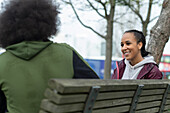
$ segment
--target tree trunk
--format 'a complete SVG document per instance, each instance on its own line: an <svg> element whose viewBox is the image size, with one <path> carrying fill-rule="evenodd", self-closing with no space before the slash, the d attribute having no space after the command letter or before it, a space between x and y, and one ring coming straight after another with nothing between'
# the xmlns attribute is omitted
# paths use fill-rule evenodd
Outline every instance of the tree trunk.
<svg viewBox="0 0 170 113"><path fill-rule="evenodd" d="M106 41L106 56L105 60L104 73L104 79L110 79L111 75L111 69L112 55L112 38L107 38Z"/></svg>
<svg viewBox="0 0 170 113"><path fill-rule="evenodd" d="M146 23L141 24L144 25L142 27L142 31L145 37L146 35L147 37L147 31L148 23L144 22Z"/></svg>
<svg viewBox="0 0 170 113"><path fill-rule="evenodd" d="M113 29L113 19L109 20L107 22L107 28L106 43L106 56L105 60L104 73L104 79L110 79L111 77L111 69L112 55L112 43Z"/></svg>
<svg viewBox="0 0 170 113"><path fill-rule="evenodd" d="M159 18L157 22L153 27L150 32L151 32L150 34L150 38L148 43L148 47L147 50L153 55L154 59L158 65L160 62L161 57L166 43L168 42L170 34L170 0L164 0L163 4L162 5L162 10Z"/></svg>
<svg viewBox="0 0 170 113"><path fill-rule="evenodd" d="M113 22L115 11L116 0L109 0L111 8L110 6L110 14L106 16L107 24L107 34L105 40L106 38L106 56L105 60L104 73L104 79L110 79L111 77L111 70L112 54L112 45L113 29Z"/></svg>

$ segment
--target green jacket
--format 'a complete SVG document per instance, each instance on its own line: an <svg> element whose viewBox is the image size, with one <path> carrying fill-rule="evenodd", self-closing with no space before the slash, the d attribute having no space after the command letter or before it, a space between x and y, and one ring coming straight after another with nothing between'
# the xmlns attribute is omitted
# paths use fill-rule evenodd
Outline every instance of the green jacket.
<svg viewBox="0 0 170 113"><path fill-rule="evenodd" d="M0 55L0 88L4 93L6 97L7 101L7 108L9 113L38 113L40 107L40 103L43 97L44 92L47 87L48 80L51 78L99 78L89 66L75 50L69 46L65 44L61 44L50 42L25 41L27 42L20 42L22 43L12 45L6 48L6 52ZM81 75L83 71L84 75Z"/></svg>

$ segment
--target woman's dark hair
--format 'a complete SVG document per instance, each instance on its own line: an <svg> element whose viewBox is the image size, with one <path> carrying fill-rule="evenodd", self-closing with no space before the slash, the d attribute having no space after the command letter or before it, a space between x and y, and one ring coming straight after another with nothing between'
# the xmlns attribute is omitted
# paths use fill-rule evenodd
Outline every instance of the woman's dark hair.
<svg viewBox="0 0 170 113"><path fill-rule="evenodd" d="M52 0L11 0L5 7L4 11L0 14L0 45L4 48L5 48L10 45L22 42L23 41L48 41L50 37L51 36L56 34L58 30L58 28L57 28L60 22L58 18L58 6L54 4L53 4Z"/></svg>
<svg viewBox="0 0 170 113"><path fill-rule="evenodd" d="M135 30L129 30L124 32L125 33L133 33L137 41L137 43L142 42L143 44L142 48L141 49L141 53L142 57L144 57L148 55L149 54L151 53L149 51L148 53L145 49L146 41L145 37L141 31Z"/></svg>

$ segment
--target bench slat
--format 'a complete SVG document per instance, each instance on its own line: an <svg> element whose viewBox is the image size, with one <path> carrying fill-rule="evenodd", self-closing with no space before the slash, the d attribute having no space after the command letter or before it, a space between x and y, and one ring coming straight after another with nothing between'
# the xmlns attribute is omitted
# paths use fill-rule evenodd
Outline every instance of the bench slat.
<svg viewBox="0 0 170 113"><path fill-rule="evenodd" d="M57 104L73 103L80 102L85 102L88 95L86 94L73 94L65 95L61 95L57 93L56 93L50 89L48 89L50 88L46 89L45 94L46 98L47 98L52 101L56 103ZM134 93L134 91L124 91L120 92L105 92L99 93L98 98L97 96L97 100L102 100L118 98L124 98L133 97Z"/></svg>
<svg viewBox="0 0 170 113"><path fill-rule="evenodd" d="M71 79L51 79L48 84L50 88L55 89L59 92L62 93L76 93L80 92L85 93L89 92L91 87L94 86L101 86L101 87L100 91L104 91L121 90L132 90L136 89L138 84L142 84L145 83L145 85L144 89L161 88L165 88L167 85L162 82L161 82L157 80L141 80L143 81L137 80L123 80L123 83L122 80L105 80L93 79L89 79L88 82L86 80L80 79L79 80L75 79L69 80ZM164 83L169 83L166 81L164 81ZM150 85L153 84L155 85Z"/></svg>
<svg viewBox="0 0 170 113"><path fill-rule="evenodd" d="M163 94L165 91L165 89L152 89L150 90L143 90L141 94L141 96L148 95L152 95Z"/></svg>
<svg viewBox="0 0 170 113"><path fill-rule="evenodd" d="M133 85L125 85L127 86L121 85L116 85L114 86L102 86L101 85L100 92L104 92L109 91L107 92L114 91L128 91L135 90L137 88L137 84L135 87L135 85L131 86ZM80 87L74 86L76 87L63 87L63 89L62 90L58 89L56 90L59 92L64 94L65 93L88 93L90 91L91 87L92 86L86 87L82 87L84 86Z"/></svg>
<svg viewBox="0 0 170 113"><path fill-rule="evenodd" d="M170 100L167 100L166 103L164 110L170 110Z"/></svg>
<svg viewBox="0 0 170 113"><path fill-rule="evenodd" d="M163 96L164 95L154 95L152 96L144 96L140 97L138 102L145 102L150 101L161 100Z"/></svg>
<svg viewBox="0 0 170 113"><path fill-rule="evenodd" d="M164 111L163 113L170 113L170 110L166 110L168 111Z"/></svg>
<svg viewBox="0 0 170 113"><path fill-rule="evenodd" d="M114 99L119 98L124 98L133 97L133 96L135 92L136 91L115 91L111 92L100 92L98 95L97 100L111 99L113 99L116 98Z"/></svg>
<svg viewBox="0 0 170 113"><path fill-rule="evenodd" d="M84 103L71 104L67 104L59 105L54 104L51 102L47 100L43 100L42 105L41 103L41 108L45 109L45 110L49 111L53 112L52 111L63 112L70 111L68 112L77 111L83 111L84 107ZM120 105L118 106L129 104L130 106L132 98L125 98L127 99L122 99L110 100L100 101L96 101L93 108L95 109L107 107L116 106Z"/></svg>
<svg viewBox="0 0 170 113"><path fill-rule="evenodd" d="M84 105L84 103L75 104L67 105L55 105L55 104L51 102L46 99L44 99L43 101L42 99L41 108L46 110L47 111L54 113L70 112L76 112L83 111Z"/></svg>
<svg viewBox="0 0 170 113"><path fill-rule="evenodd" d="M170 110L170 105L165 105L164 111L165 110Z"/></svg>
<svg viewBox="0 0 170 113"><path fill-rule="evenodd" d="M151 102L147 102L143 103L138 103L136 110L149 108L156 107L160 106L161 102L162 101L155 101Z"/></svg>
<svg viewBox="0 0 170 113"><path fill-rule="evenodd" d="M74 111L83 111L84 105L84 103L71 104L57 105L54 104L47 100L44 100L44 102L42 102L41 107L42 108L48 111L52 110L51 112L53 111L62 112L71 111L69 112ZM132 99L130 98L126 98L128 99L121 99L113 100L97 101L96 102L94 106L94 109L107 107L112 106L123 105L128 104L130 105Z"/></svg>
<svg viewBox="0 0 170 113"><path fill-rule="evenodd" d="M158 113L159 109L159 107L154 107L156 108L152 108L141 110L136 111L135 113Z"/></svg>
<svg viewBox="0 0 170 113"><path fill-rule="evenodd" d="M45 97L54 102L57 104L73 103L80 102L85 102L88 95L89 94L77 94L65 95L61 95L52 91L52 90L48 88L49 89L46 89L45 93Z"/></svg>
<svg viewBox="0 0 170 113"><path fill-rule="evenodd" d="M170 106L170 100L169 98L166 102L166 104L169 104Z"/></svg>
<svg viewBox="0 0 170 113"><path fill-rule="evenodd" d="M112 107L111 108L99 109L95 110L95 109L91 112L94 113L117 113L128 112L130 108L130 105L126 105L126 106Z"/></svg>
<svg viewBox="0 0 170 113"><path fill-rule="evenodd" d="M132 99L133 98L123 98L125 99L120 99L110 100L96 101L93 108L95 109L100 108L109 107L113 106L117 106L120 105L118 106L125 105L129 104L130 106Z"/></svg>

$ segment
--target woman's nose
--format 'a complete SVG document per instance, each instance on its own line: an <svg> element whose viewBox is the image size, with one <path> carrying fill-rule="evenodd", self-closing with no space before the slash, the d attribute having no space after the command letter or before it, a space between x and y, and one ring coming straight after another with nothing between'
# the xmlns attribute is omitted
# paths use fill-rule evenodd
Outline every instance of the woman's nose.
<svg viewBox="0 0 170 113"><path fill-rule="evenodd" d="M126 50L127 48L127 46L125 44L123 47L122 45L122 50Z"/></svg>

